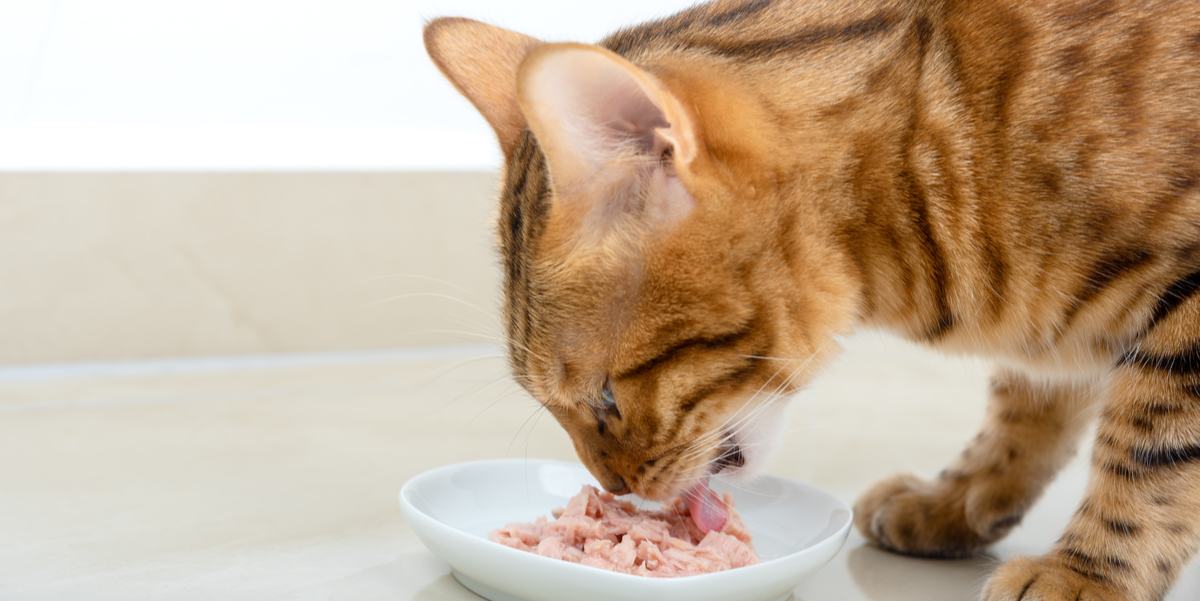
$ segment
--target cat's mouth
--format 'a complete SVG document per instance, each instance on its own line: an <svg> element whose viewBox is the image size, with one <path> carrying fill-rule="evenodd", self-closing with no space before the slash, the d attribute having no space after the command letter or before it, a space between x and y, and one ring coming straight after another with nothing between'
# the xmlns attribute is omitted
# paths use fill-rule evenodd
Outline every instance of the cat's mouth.
<svg viewBox="0 0 1200 601"><path fill-rule="evenodd" d="M726 433L718 447L716 457L710 462L707 475L682 494L687 505L693 522L701 532L718 531L723 529L728 519L728 512L724 499L709 487L708 477L724 471L740 468L745 465L745 457L740 446L731 434Z"/></svg>
<svg viewBox="0 0 1200 601"><path fill-rule="evenodd" d="M709 475L715 475L723 471L740 468L744 466L746 462L741 446L737 442L731 434L726 434L717 450L717 454L710 464L709 469Z"/></svg>

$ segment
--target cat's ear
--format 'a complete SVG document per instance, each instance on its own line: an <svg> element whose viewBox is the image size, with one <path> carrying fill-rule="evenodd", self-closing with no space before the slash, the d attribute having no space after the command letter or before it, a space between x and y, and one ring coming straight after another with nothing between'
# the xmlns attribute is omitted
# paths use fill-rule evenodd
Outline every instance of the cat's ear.
<svg viewBox="0 0 1200 601"><path fill-rule="evenodd" d="M493 128L506 155L511 152L526 124L516 99L518 69L529 50L539 44L538 40L525 35L465 18L438 18L427 24L424 31L424 42L428 53L440 70L480 112Z"/></svg>
<svg viewBox="0 0 1200 601"><path fill-rule="evenodd" d="M607 49L585 44L546 44L533 49L521 64L518 79L518 98L523 113L546 156L552 179L556 186L570 186L589 181L617 162L629 159L669 159L677 170L686 170L698 154L698 134L693 120L678 97L656 77Z"/></svg>

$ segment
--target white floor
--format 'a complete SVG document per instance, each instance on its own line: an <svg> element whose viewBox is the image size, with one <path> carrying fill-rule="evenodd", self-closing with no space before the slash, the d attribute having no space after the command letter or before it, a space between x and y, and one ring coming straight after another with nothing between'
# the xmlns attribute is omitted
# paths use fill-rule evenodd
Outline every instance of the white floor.
<svg viewBox="0 0 1200 601"><path fill-rule="evenodd" d="M403 481L422 470L449 462L500 456L572 457L565 435L505 378L505 365L494 349L466 348L432 353L393 353L0 371L0 599L327 599L447 601L476 598L449 578L446 566L425 550L400 519L394 496ZM874 480L898 469L933 474L972 436L983 409L985 366L973 361L943 359L881 337L863 336L848 341L848 354L794 403L785 444L770 471L822 485L849 500ZM1086 464L1080 459L1068 469L1018 531L995 549L994 558L955 562L922 561L890 556L865 546L856 534L830 566L795 592L803 601L960 601L972 599L997 559L1046 549L1079 499ZM1200 599L1200 566L1194 563L1168 600Z"/></svg>

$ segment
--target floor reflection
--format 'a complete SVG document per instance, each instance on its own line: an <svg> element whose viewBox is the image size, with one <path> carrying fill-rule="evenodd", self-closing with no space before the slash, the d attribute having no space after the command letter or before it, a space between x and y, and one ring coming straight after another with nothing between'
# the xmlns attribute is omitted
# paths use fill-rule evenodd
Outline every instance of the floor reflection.
<svg viewBox="0 0 1200 601"><path fill-rule="evenodd" d="M1000 562L996 558L987 557L959 560L936 560L909 558L885 552L870 546L862 545L849 551L846 560L852 580L868 599L883 601L958 601L977 598L986 578Z"/></svg>
<svg viewBox="0 0 1200 601"><path fill-rule="evenodd" d="M416 592L412 597L412 601L464 601L470 599L482 599L456 581L450 574L445 574Z"/></svg>
<svg viewBox="0 0 1200 601"><path fill-rule="evenodd" d="M886 601L960 601L976 599L986 578L999 563L997 559L985 556L973 559L949 561L909 558L885 552L869 545L855 532L840 555L795 591L796 601L855 600Z"/></svg>

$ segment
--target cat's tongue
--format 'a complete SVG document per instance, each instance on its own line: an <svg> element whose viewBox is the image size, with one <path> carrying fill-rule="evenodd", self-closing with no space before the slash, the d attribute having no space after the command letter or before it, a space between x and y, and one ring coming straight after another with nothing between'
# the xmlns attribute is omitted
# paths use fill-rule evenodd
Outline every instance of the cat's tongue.
<svg viewBox="0 0 1200 601"><path fill-rule="evenodd" d="M719 531L723 529L728 519L728 513L724 501L708 485L707 478L699 484L687 491L684 495L692 521L703 534L711 531Z"/></svg>

